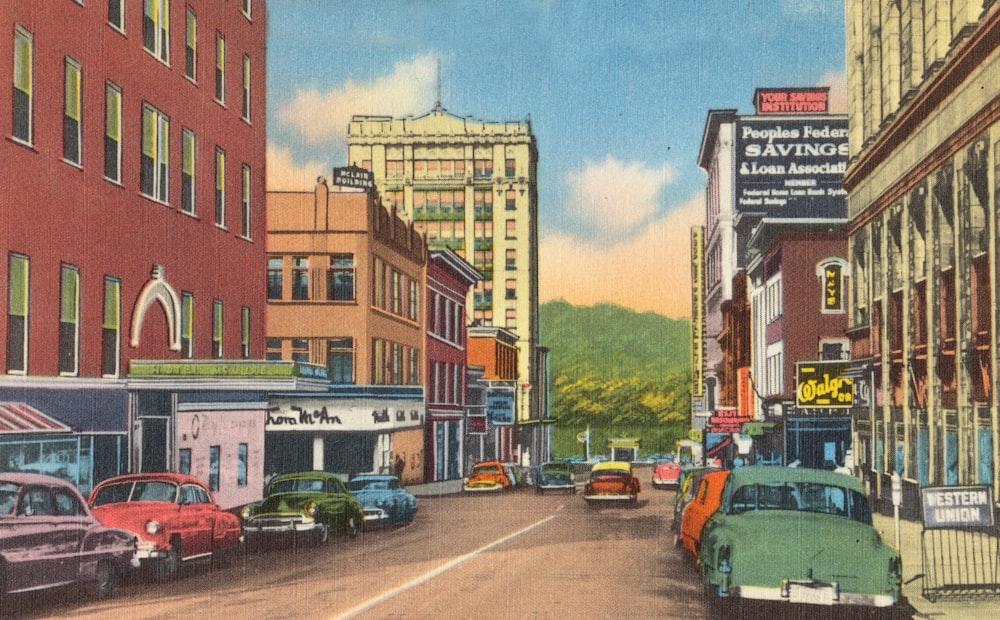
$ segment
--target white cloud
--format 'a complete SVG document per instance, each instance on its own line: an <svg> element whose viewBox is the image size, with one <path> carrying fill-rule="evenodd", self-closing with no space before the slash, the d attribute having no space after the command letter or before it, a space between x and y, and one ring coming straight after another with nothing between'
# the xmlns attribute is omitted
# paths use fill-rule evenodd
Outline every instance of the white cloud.
<svg viewBox="0 0 1000 620"><path fill-rule="evenodd" d="M657 168L649 168L645 162L622 162L608 154L603 162L586 161L581 171L568 173L564 181L570 189L571 203L569 209L586 227L613 239L647 222L660 211L660 195L664 187L676 177L674 169L666 162Z"/></svg>
<svg viewBox="0 0 1000 620"><path fill-rule="evenodd" d="M682 206L653 221L637 235L626 242L609 247L598 246L562 233L541 236L540 244L540 301L561 300L577 305L587 306L608 302L643 312L655 312L674 318L691 317L690 232L692 226L703 224L705 215L704 196L698 195Z"/></svg>
<svg viewBox="0 0 1000 620"><path fill-rule="evenodd" d="M268 191L311 191L315 184L317 177L322 176L330 177L331 168L327 163L313 161L302 165L297 165L294 161L288 148L269 145L267 149L267 174L266 185Z"/></svg>
<svg viewBox="0 0 1000 620"><path fill-rule="evenodd" d="M829 110L833 113L847 113L847 94L846 75L842 72L829 72L820 79L819 86L829 86Z"/></svg>
<svg viewBox="0 0 1000 620"><path fill-rule="evenodd" d="M437 61L434 55L425 55L414 58L411 62L397 62L391 74L376 78L370 83L356 83L350 80L332 91L306 90L298 91L290 102L276 112L279 122L297 131L306 144L313 145L346 144L346 132L351 116L358 114L375 114L399 117L428 111L433 103L436 91Z"/></svg>

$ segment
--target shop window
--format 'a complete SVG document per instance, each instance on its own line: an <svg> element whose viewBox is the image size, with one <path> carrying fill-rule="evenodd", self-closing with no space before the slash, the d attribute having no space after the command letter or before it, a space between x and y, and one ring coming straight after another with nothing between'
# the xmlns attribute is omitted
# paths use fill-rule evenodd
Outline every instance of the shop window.
<svg viewBox="0 0 1000 620"><path fill-rule="evenodd" d="M248 459L248 444L244 443L240 443L238 446L237 455L237 486L244 489L247 485Z"/></svg>
<svg viewBox="0 0 1000 620"><path fill-rule="evenodd" d="M219 491L220 487L221 446L216 445L210 447L209 464L209 470L208 481L210 489L215 492Z"/></svg>

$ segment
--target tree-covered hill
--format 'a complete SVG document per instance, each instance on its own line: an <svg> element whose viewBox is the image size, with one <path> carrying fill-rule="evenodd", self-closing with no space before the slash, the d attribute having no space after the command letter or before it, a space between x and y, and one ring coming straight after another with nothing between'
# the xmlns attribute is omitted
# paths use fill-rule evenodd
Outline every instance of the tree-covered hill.
<svg viewBox="0 0 1000 620"><path fill-rule="evenodd" d="M557 420L554 430L554 449L556 457L577 456L582 449L576 442L576 434L590 426L593 433L592 454L603 454L607 438L628 436L642 439L642 453L661 453L671 451L676 440L686 435L689 424L690 393L689 388L689 322L651 313L639 313L609 304L580 308L562 301L540 304L541 343L549 349L553 415Z"/></svg>

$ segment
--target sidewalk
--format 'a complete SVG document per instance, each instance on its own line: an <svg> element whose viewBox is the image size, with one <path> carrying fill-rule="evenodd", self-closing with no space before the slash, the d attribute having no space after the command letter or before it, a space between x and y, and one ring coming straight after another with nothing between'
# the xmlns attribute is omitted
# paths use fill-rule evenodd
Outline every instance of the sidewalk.
<svg viewBox="0 0 1000 620"><path fill-rule="evenodd" d="M903 575L903 596L913 611L913 618L926 619L931 618L976 619L984 620L996 616L1000 601L1000 596L969 599L942 597L933 603L922 596L922 563L921 540L922 524L914 521L900 520L900 542L898 546L902 561ZM881 535L884 541L891 546L896 547L896 525L893 517L875 513L873 517L874 525Z"/></svg>

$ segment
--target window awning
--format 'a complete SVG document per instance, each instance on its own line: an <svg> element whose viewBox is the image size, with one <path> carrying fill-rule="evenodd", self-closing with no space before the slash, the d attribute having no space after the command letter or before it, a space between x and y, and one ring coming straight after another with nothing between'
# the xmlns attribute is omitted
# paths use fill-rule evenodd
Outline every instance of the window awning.
<svg viewBox="0 0 1000 620"><path fill-rule="evenodd" d="M763 436L770 430L775 427L775 423L759 422L748 422L743 425L742 434L747 436L754 437Z"/></svg>
<svg viewBox="0 0 1000 620"><path fill-rule="evenodd" d="M72 431L70 427L35 408L24 403L8 402L0 402L0 434L47 433L63 433Z"/></svg>

